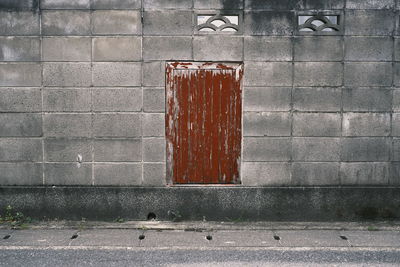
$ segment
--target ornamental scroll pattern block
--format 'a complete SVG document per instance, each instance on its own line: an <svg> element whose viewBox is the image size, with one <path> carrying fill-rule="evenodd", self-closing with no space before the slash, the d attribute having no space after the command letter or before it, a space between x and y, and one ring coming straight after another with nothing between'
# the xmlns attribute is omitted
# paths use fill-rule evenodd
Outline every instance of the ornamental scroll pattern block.
<svg viewBox="0 0 400 267"><path fill-rule="evenodd" d="M197 14L197 21L195 29L197 33L236 33L240 32L241 22L240 24L241 16L238 14L219 14L221 13L215 14Z"/></svg>
<svg viewBox="0 0 400 267"><path fill-rule="evenodd" d="M340 15L333 15L316 14L312 15L298 15L298 32L304 34L339 34L342 30L342 26L340 20Z"/></svg>

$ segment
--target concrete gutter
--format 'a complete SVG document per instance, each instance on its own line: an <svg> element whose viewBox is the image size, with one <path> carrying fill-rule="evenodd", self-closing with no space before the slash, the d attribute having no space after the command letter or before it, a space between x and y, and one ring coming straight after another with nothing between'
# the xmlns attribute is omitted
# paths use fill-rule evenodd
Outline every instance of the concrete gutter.
<svg viewBox="0 0 400 267"><path fill-rule="evenodd" d="M157 221L128 221L119 223L115 222L91 221L43 221L26 224L21 228L26 229L33 229L42 230L51 229L55 230L72 229L80 230L101 229L120 229L143 230L175 230L199 232L200 231L218 231L222 230L231 231L251 231L268 230L272 231L277 230L333 230L372 231L400 231L400 221L384 221L350 222L222 222L213 222L195 221L179 222ZM7 223L1 223L0 229L11 229L12 227ZM15 229L21 229L20 226Z"/></svg>

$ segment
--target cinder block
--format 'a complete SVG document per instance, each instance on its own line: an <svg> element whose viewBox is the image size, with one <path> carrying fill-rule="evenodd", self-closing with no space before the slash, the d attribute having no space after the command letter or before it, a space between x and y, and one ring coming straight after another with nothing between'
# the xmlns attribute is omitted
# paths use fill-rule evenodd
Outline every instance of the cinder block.
<svg viewBox="0 0 400 267"><path fill-rule="evenodd" d="M165 90L163 89L144 89L143 92L143 110L146 112L165 112Z"/></svg>
<svg viewBox="0 0 400 267"><path fill-rule="evenodd" d="M294 8L296 3L295 2L297 1L287 0L267 0L269 1L261 0L246 0L245 3L245 9L249 9L254 10L260 9L279 10L290 10Z"/></svg>
<svg viewBox="0 0 400 267"><path fill-rule="evenodd" d="M60 138L52 138L48 139L44 139L45 161L50 162L79 162L78 156L82 162L92 162L92 143L91 139L79 138L80 139Z"/></svg>
<svg viewBox="0 0 400 267"><path fill-rule="evenodd" d="M341 94L342 90L337 88L294 88L293 93L293 106L294 110L303 111L340 111L341 107Z"/></svg>
<svg viewBox="0 0 400 267"><path fill-rule="evenodd" d="M163 113L144 113L143 116L143 136L152 137L166 136L165 135L165 114Z"/></svg>
<svg viewBox="0 0 400 267"><path fill-rule="evenodd" d="M270 163L258 162L244 162L242 166L242 184L245 186L288 186L291 182L291 168L289 163L282 163L274 162Z"/></svg>
<svg viewBox="0 0 400 267"><path fill-rule="evenodd" d="M21 185L25 186L32 185L43 185L43 176L42 163L0 163L0 183L2 186L6 186Z"/></svg>
<svg viewBox="0 0 400 267"><path fill-rule="evenodd" d="M356 61L391 61L393 56L393 39L389 37L345 37L345 60Z"/></svg>
<svg viewBox="0 0 400 267"><path fill-rule="evenodd" d="M35 137L42 136L42 115L37 113L0 113L0 137L26 137L30 136Z"/></svg>
<svg viewBox="0 0 400 267"><path fill-rule="evenodd" d="M336 36L303 36L294 38L294 61L340 61L343 59L343 48L342 44L343 42L342 37Z"/></svg>
<svg viewBox="0 0 400 267"><path fill-rule="evenodd" d="M396 61L400 61L400 38L395 38L394 51L394 60Z"/></svg>
<svg viewBox="0 0 400 267"><path fill-rule="evenodd" d="M341 161L376 161L380 162L385 161L389 161L390 155L391 140L389 138L381 137L367 137L362 138L342 138L342 148Z"/></svg>
<svg viewBox="0 0 400 267"><path fill-rule="evenodd" d="M399 62L395 62L397 63L394 63L394 85L396 86L400 86L400 64Z"/></svg>
<svg viewBox="0 0 400 267"><path fill-rule="evenodd" d="M92 185L92 164L62 163L45 163L44 169L45 185Z"/></svg>
<svg viewBox="0 0 400 267"><path fill-rule="evenodd" d="M166 142L165 138L143 138L143 161L146 162L165 162L166 154Z"/></svg>
<svg viewBox="0 0 400 267"><path fill-rule="evenodd" d="M252 88L245 88L244 99L244 111L290 111L291 92L291 88L285 87L264 87L260 88L254 87Z"/></svg>
<svg viewBox="0 0 400 267"><path fill-rule="evenodd" d="M40 39L37 37L0 37L0 61L40 61Z"/></svg>
<svg viewBox="0 0 400 267"><path fill-rule="evenodd" d="M141 7L141 0L92 0L92 1L91 5L92 9L107 9L105 10L112 9L140 9Z"/></svg>
<svg viewBox="0 0 400 267"><path fill-rule="evenodd" d="M141 63L132 62L113 62L111 63L93 63L93 86L141 86Z"/></svg>
<svg viewBox="0 0 400 267"><path fill-rule="evenodd" d="M295 15L293 13L288 11L248 11L244 13L244 30L246 35L265 35L269 36L274 35L288 36L292 35Z"/></svg>
<svg viewBox="0 0 400 267"><path fill-rule="evenodd" d="M359 63L345 63L344 70L344 85L349 86L391 86L392 82L392 63L374 62L361 62Z"/></svg>
<svg viewBox="0 0 400 267"><path fill-rule="evenodd" d="M316 163L292 163L292 185L303 186L310 186L333 185L340 185L339 172L339 163L323 163L320 162Z"/></svg>
<svg viewBox="0 0 400 267"><path fill-rule="evenodd" d="M291 149L291 143L290 138L273 138L269 137L265 138L250 138L248 137L243 139L243 161L287 161L290 159Z"/></svg>
<svg viewBox="0 0 400 267"><path fill-rule="evenodd" d="M277 61L288 61L292 60L292 44L290 38L282 37L262 37L255 36L253 37L245 37L244 42L244 60L254 60Z"/></svg>
<svg viewBox="0 0 400 267"><path fill-rule="evenodd" d="M70 112L75 111L80 112L91 111L91 94L90 89L86 89L80 88L82 89L43 89L43 110L52 112L56 111L63 112Z"/></svg>
<svg viewBox="0 0 400 267"><path fill-rule="evenodd" d="M93 131L93 135L96 137L137 137L141 136L142 128L141 118L140 114L134 113L136 114L94 114Z"/></svg>
<svg viewBox="0 0 400 267"><path fill-rule="evenodd" d="M392 136L400 136L400 113L393 113L392 118Z"/></svg>
<svg viewBox="0 0 400 267"><path fill-rule="evenodd" d="M19 11L24 10L31 10L33 11L37 9L39 5L39 1L33 0L16 0L18 1L12 0L2 0L0 4L0 9L9 10Z"/></svg>
<svg viewBox="0 0 400 267"><path fill-rule="evenodd" d="M143 37L143 59L146 60L188 60L192 58L192 37ZM165 73L165 67L164 70Z"/></svg>
<svg viewBox="0 0 400 267"><path fill-rule="evenodd" d="M26 162L42 162L42 154L43 152L42 147L42 143L40 139L33 139L21 138L17 139L1 138L0 141L0 161L3 162L28 161Z"/></svg>
<svg viewBox="0 0 400 267"><path fill-rule="evenodd" d="M390 134L390 113L343 113L343 136L387 136Z"/></svg>
<svg viewBox="0 0 400 267"><path fill-rule="evenodd" d="M39 20L40 14L37 12L14 12L0 11L0 35L40 35L40 25Z"/></svg>
<svg viewBox="0 0 400 267"><path fill-rule="evenodd" d="M45 37L42 41L42 59L45 61L91 61L91 39L86 37L51 37L47 38Z"/></svg>
<svg viewBox="0 0 400 267"><path fill-rule="evenodd" d="M145 11L143 14L143 34L146 35L192 35L193 30L192 21L192 11L182 11L164 10L162 11Z"/></svg>
<svg viewBox="0 0 400 267"><path fill-rule="evenodd" d="M92 0L92 9L140 9L141 5L142 5L141 0Z"/></svg>
<svg viewBox="0 0 400 267"><path fill-rule="evenodd" d="M243 9L243 4L244 0L194 0L194 8L197 9L220 9L224 10L229 9Z"/></svg>
<svg viewBox="0 0 400 267"><path fill-rule="evenodd" d="M148 186L165 186L166 184L166 164L162 163L144 163L143 166L143 185Z"/></svg>
<svg viewBox="0 0 400 267"><path fill-rule="evenodd" d="M192 8L192 1L172 0L167 1L163 0L143 0L143 3L144 9L148 10L155 9L188 9Z"/></svg>
<svg viewBox="0 0 400 267"><path fill-rule="evenodd" d="M156 61L154 62L143 62L143 85L146 86L155 86L164 87L165 85L165 62L163 61Z"/></svg>
<svg viewBox="0 0 400 267"><path fill-rule="evenodd" d="M4 63L0 65L0 86L41 86L42 82L41 74L42 68L40 64L36 63Z"/></svg>
<svg viewBox="0 0 400 267"><path fill-rule="evenodd" d="M92 119L90 114L44 114L43 121L43 129L45 137L91 137L91 123Z"/></svg>
<svg viewBox="0 0 400 267"><path fill-rule="evenodd" d="M294 161L308 161L315 162L336 161L340 161L340 153L341 149L340 142L340 138L311 137L307 138L293 138L292 142L293 142L292 148L293 158Z"/></svg>
<svg viewBox="0 0 400 267"><path fill-rule="evenodd" d="M83 86L83 87L91 85L91 63L43 63L43 85L46 86Z"/></svg>
<svg viewBox="0 0 400 267"><path fill-rule="evenodd" d="M96 186L103 185L116 185L120 186L139 185L142 183L142 164L134 163L136 164L128 164L95 164L94 169L94 175L95 179L94 182Z"/></svg>
<svg viewBox="0 0 400 267"><path fill-rule="evenodd" d="M195 36L193 42L193 54L194 60L209 60L232 61L243 61L243 37L239 37L224 35L215 35L213 36Z"/></svg>
<svg viewBox="0 0 400 267"><path fill-rule="evenodd" d="M299 0L297 4L297 8L300 9L316 9L325 10L336 9L340 9L344 8L345 2L345 0Z"/></svg>
<svg viewBox="0 0 400 267"><path fill-rule="evenodd" d="M342 63L336 62L299 62L294 64L294 86L338 86L342 85L343 69Z"/></svg>
<svg viewBox="0 0 400 267"><path fill-rule="evenodd" d="M40 5L41 9L89 9L90 7L90 0L41 0Z"/></svg>
<svg viewBox="0 0 400 267"><path fill-rule="evenodd" d="M392 185L400 185L400 162L392 162L390 165L390 173L389 184Z"/></svg>
<svg viewBox="0 0 400 267"><path fill-rule="evenodd" d="M42 101L41 92L40 88L0 88L0 112L41 112L42 108Z"/></svg>
<svg viewBox="0 0 400 267"><path fill-rule="evenodd" d="M73 11L69 10L67 11L43 11L41 23L42 23L42 34L45 35L90 35L90 13L87 11L79 11L75 10Z"/></svg>
<svg viewBox="0 0 400 267"><path fill-rule="evenodd" d="M142 90L138 88L115 88L111 89L93 89L92 91L93 111L141 111L142 107Z"/></svg>
<svg viewBox="0 0 400 267"><path fill-rule="evenodd" d="M346 4L346 8L349 9L390 9L394 7L395 5L395 1L393 0L378 0L380 1L374 0L347 0Z"/></svg>
<svg viewBox="0 0 400 267"><path fill-rule="evenodd" d="M368 35L385 36L389 36L393 34L395 17L394 16L394 12L391 10L347 10L345 16L346 25L345 30L345 35Z"/></svg>
<svg viewBox="0 0 400 267"><path fill-rule="evenodd" d="M389 185L390 169L390 163L386 163L364 162L362 163L341 163L340 170L341 185L363 185L361 186L370 185Z"/></svg>
<svg viewBox="0 0 400 267"><path fill-rule="evenodd" d="M341 118L340 114L336 113L293 113L293 136L341 136Z"/></svg>
<svg viewBox="0 0 400 267"><path fill-rule="evenodd" d="M391 111L392 93L390 88L344 88L343 91L343 110L346 111Z"/></svg>
<svg viewBox="0 0 400 267"><path fill-rule="evenodd" d="M247 86L292 86L292 64L288 62L252 62L248 64L245 61L245 67L244 84Z"/></svg>
<svg viewBox="0 0 400 267"><path fill-rule="evenodd" d="M391 156L392 161L400 161L400 138L393 138L392 153L392 158Z"/></svg>
<svg viewBox="0 0 400 267"><path fill-rule="evenodd" d="M95 139L94 142L94 162L127 162L142 161L142 144L141 139Z"/></svg>
<svg viewBox="0 0 400 267"><path fill-rule="evenodd" d="M400 89L396 90L393 90L393 102L392 100L393 106L393 111L398 112L400 112ZM1 107L1 103L0 105Z"/></svg>
<svg viewBox="0 0 400 267"><path fill-rule="evenodd" d="M115 35L119 34L124 35L140 35L142 31L141 24L141 18L140 11L132 10L98 10L92 12L92 33L99 35Z"/></svg>
<svg viewBox="0 0 400 267"><path fill-rule="evenodd" d="M137 37L105 37L101 38L93 38L93 61L138 61L141 59L141 38Z"/></svg>
<svg viewBox="0 0 400 267"><path fill-rule="evenodd" d="M291 136L291 119L289 113L277 112L245 112L243 115L243 135L246 136Z"/></svg>
<svg viewBox="0 0 400 267"><path fill-rule="evenodd" d="M398 17L395 20L395 29L393 35L398 36L400 36L400 16L395 16ZM398 5L397 9L400 10L400 3L398 3ZM400 11L397 11L397 15L399 15L399 13Z"/></svg>

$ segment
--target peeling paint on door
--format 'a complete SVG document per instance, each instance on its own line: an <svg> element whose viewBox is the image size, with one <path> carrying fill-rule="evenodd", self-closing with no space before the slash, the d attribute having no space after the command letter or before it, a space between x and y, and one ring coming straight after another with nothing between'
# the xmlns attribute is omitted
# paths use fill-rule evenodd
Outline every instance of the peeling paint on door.
<svg viewBox="0 0 400 267"><path fill-rule="evenodd" d="M179 184L235 184L240 183L239 175L241 148L241 115L242 111L241 94L242 65L237 63L224 64L220 63L171 62L166 65L166 109L167 167L167 178L170 183Z"/></svg>

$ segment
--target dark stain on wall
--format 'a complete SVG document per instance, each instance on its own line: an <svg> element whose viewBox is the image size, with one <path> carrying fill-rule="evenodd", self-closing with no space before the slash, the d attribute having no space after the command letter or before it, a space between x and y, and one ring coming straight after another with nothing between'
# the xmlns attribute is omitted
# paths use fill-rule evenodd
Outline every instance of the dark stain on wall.
<svg viewBox="0 0 400 267"><path fill-rule="evenodd" d="M298 1L299 0L267 0L269 1L261 0L247 0L245 8L255 10L259 9L278 10L292 10L295 6Z"/></svg>
<svg viewBox="0 0 400 267"><path fill-rule="evenodd" d="M222 3L222 9L225 10L239 9L243 9L243 0L223 0Z"/></svg>
<svg viewBox="0 0 400 267"><path fill-rule="evenodd" d="M344 8L344 0L267 0L246 0L246 9L250 9L255 10L260 9L279 10L306 9L340 9Z"/></svg>
<svg viewBox="0 0 400 267"><path fill-rule="evenodd" d="M25 11L30 10L35 11L33 10L38 10L39 6L39 0L0 0L0 10L15 11Z"/></svg>

